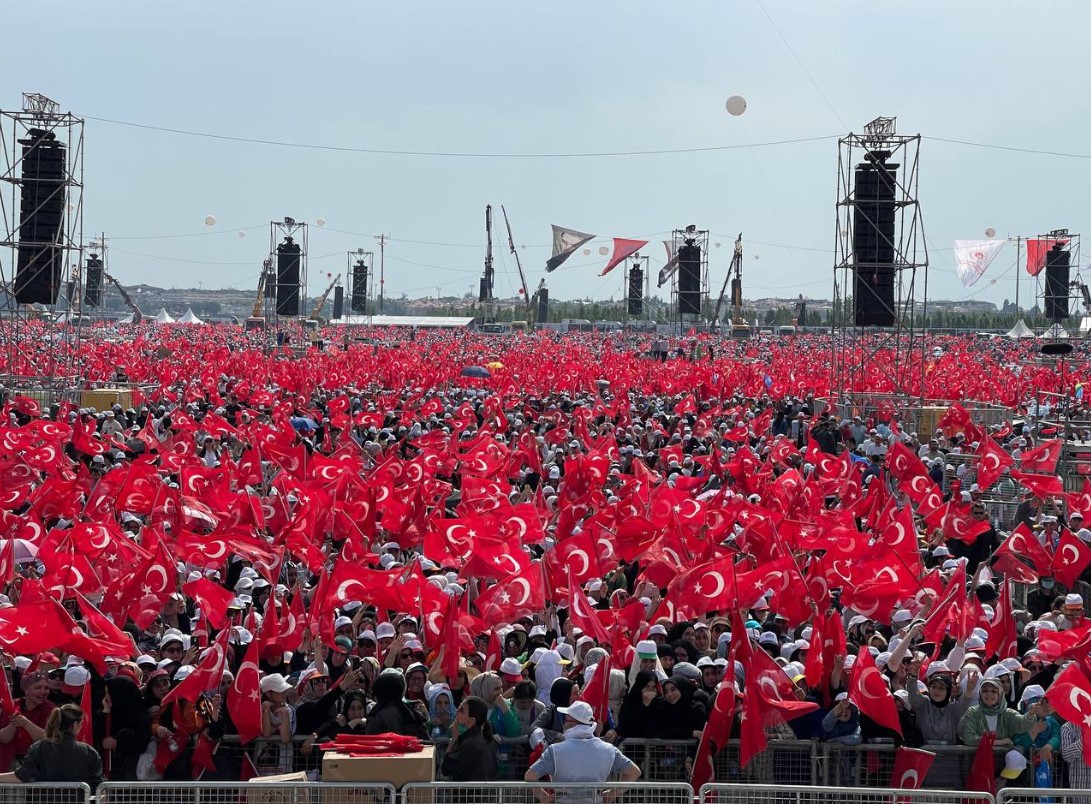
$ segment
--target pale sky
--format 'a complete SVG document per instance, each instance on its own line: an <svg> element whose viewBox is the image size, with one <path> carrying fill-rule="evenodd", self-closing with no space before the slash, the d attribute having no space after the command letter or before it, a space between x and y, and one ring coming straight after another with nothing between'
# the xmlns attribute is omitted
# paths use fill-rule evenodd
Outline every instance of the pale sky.
<svg viewBox="0 0 1091 804"><path fill-rule="evenodd" d="M484 256L484 204L493 203L497 226L497 294L510 296L518 285L498 210L506 205L531 286L543 276L552 222L599 235L588 258L579 253L547 281L554 298L620 296L622 269L602 278L598 248L614 236L648 239L653 271L663 262L662 238L690 223L712 230L711 281L718 292L739 230L745 242L744 295L831 297L838 137L881 115L898 117L899 133L921 133L920 198L930 253L930 298L1014 298L1015 244L1006 247L980 283L967 291L955 278L951 239L1039 234L1062 226L1078 233L1084 224L1083 188L1089 173L1087 69L1082 36L1091 20L1088 2L1007 0L647 2L250 2L64 2L23 4L0 54L0 108L16 108L23 90L45 93L86 120L85 233L107 233L112 273L125 283L253 287L269 244L268 221L286 216L327 225L310 229L310 290L324 289L327 272L344 272L349 249L378 249L371 235L387 232L386 275L388 296L475 292ZM755 148L622 157L506 158L383 155L234 142L120 125L107 120L246 138L360 149L523 155L686 149L825 137L820 141ZM1082 155L1062 157L941 142L931 137ZM728 116L723 103L733 93L748 99L744 116ZM1033 284L1023 281L1020 300L1027 307Z"/></svg>

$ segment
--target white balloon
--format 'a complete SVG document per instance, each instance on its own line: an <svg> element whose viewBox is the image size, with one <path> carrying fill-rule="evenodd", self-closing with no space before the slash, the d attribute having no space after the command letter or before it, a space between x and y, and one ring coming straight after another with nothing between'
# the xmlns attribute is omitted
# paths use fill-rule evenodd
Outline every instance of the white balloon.
<svg viewBox="0 0 1091 804"><path fill-rule="evenodd" d="M608 254L609 254L610 249L606 246L601 246L598 250L599 254L604 256Z"/></svg>
<svg viewBox="0 0 1091 804"><path fill-rule="evenodd" d="M754 260L760 260L760 255L754 255Z"/></svg>
<svg viewBox="0 0 1091 804"><path fill-rule="evenodd" d="M738 95L732 95L727 100L725 105L727 112L733 116L740 116L746 111L747 105L746 99Z"/></svg>
<svg viewBox="0 0 1091 804"><path fill-rule="evenodd" d="M589 248L585 248L582 252L584 256L586 256L591 254L591 249Z"/></svg>
<svg viewBox="0 0 1091 804"><path fill-rule="evenodd" d="M319 227L324 227L326 222L324 218L320 217L316 219L316 225Z"/></svg>
<svg viewBox="0 0 1091 804"><path fill-rule="evenodd" d="M990 239L994 237L996 233L996 229L992 227L988 227L985 231L985 236Z"/></svg>
<svg viewBox="0 0 1091 804"><path fill-rule="evenodd" d="M212 215L208 215L204 218L204 222L206 226L214 226L216 223L216 218Z"/></svg>
<svg viewBox="0 0 1091 804"><path fill-rule="evenodd" d="M721 247L721 243L719 242L714 243L714 245L717 248Z"/></svg>
<svg viewBox="0 0 1091 804"><path fill-rule="evenodd" d="M246 237L246 233L244 230L240 230L236 233L238 237L242 238Z"/></svg>

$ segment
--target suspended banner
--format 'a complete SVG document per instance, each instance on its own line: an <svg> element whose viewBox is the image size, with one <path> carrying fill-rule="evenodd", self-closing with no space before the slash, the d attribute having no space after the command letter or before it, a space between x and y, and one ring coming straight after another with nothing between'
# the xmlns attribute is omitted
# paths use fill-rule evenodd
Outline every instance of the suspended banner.
<svg viewBox="0 0 1091 804"><path fill-rule="evenodd" d="M1040 238L1040 239L1026 239L1027 251L1026 271L1033 276L1037 276L1044 267L1047 253L1057 244L1066 245L1070 242L1066 239L1059 239Z"/></svg>
<svg viewBox="0 0 1091 804"><path fill-rule="evenodd" d="M596 236L565 228L552 224L553 236L553 252L546 264L546 272L552 272L557 268L578 248Z"/></svg>
<svg viewBox="0 0 1091 804"><path fill-rule="evenodd" d="M981 277L995 257L1003 247L1006 241L1002 240L954 240L954 249L957 274L963 285L968 288L975 284Z"/></svg>
<svg viewBox="0 0 1091 804"><path fill-rule="evenodd" d="M657 286L662 287L678 269L678 260L673 240L665 240L663 243L666 249L667 255L667 262L659 271Z"/></svg>
<svg viewBox="0 0 1091 804"><path fill-rule="evenodd" d="M606 266L599 276L604 276L625 259L635 253L641 248L646 245L648 241L626 239L624 238L613 238L614 242L614 252Z"/></svg>

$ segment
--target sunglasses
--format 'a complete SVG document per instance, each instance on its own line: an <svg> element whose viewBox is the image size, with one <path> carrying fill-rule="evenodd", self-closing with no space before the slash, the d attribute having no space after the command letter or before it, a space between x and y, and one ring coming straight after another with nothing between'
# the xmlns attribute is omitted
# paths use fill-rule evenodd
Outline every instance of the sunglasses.
<svg viewBox="0 0 1091 804"><path fill-rule="evenodd" d="M412 659L413 657L412 652L406 651L399 654L399 659Z"/></svg>

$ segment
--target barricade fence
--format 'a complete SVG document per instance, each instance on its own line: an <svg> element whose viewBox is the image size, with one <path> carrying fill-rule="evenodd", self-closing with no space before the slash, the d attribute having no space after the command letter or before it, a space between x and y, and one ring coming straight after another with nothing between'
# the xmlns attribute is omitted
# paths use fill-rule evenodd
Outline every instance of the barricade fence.
<svg viewBox="0 0 1091 804"><path fill-rule="evenodd" d="M1056 788L1004 788L999 790L996 797L997 804L1088 804L1091 800L1091 791Z"/></svg>
<svg viewBox="0 0 1091 804"><path fill-rule="evenodd" d="M41 783L39 784L0 784L0 804L90 804L92 796L91 788L85 783Z"/></svg>
<svg viewBox="0 0 1091 804"><path fill-rule="evenodd" d="M892 788L836 787L823 787L755 784L723 784L715 783L705 785L699 790L698 804L819 804L994 804L994 798L986 793L969 792L962 790L905 790Z"/></svg>
<svg viewBox="0 0 1091 804"><path fill-rule="evenodd" d="M406 784L402 789L402 804L540 804L610 804L615 801L627 804L694 804L694 790L686 783L615 782L595 783L511 783L493 782L471 783L437 782Z"/></svg>
<svg viewBox="0 0 1091 804"><path fill-rule="evenodd" d="M246 782L107 782L99 786L97 796L99 804L398 804L398 794L393 785L367 782L351 783L314 783L303 781L286 781L264 782L256 779Z"/></svg>
<svg viewBox="0 0 1091 804"><path fill-rule="evenodd" d="M719 782L788 785L884 787L890 783L897 748L891 743L864 743L853 746L815 740L773 740L743 768L740 761L740 741L732 740L713 758L714 778ZM316 746L305 754L301 736L288 745L275 740L258 739L242 747L236 739L224 739L217 754L217 766L224 772L217 778L238 778L230 775L243 766L243 755L249 755L260 776L304 772L310 781L320 781L323 752ZM688 740L625 739L619 746L625 755L642 769L641 781L655 783L689 783L698 742ZM923 784L927 788L957 789L962 787L976 749L970 746L925 744L922 748L937 755ZM528 768L531 750L526 737L498 739L498 782L520 782ZM436 781L444 781L441 770L448 739L434 739ZM1062 779L1065 769L1058 751L1054 753L1053 779ZM1029 770L1013 783L1031 784ZM1009 748L995 750L998 764Z"/></svg>

